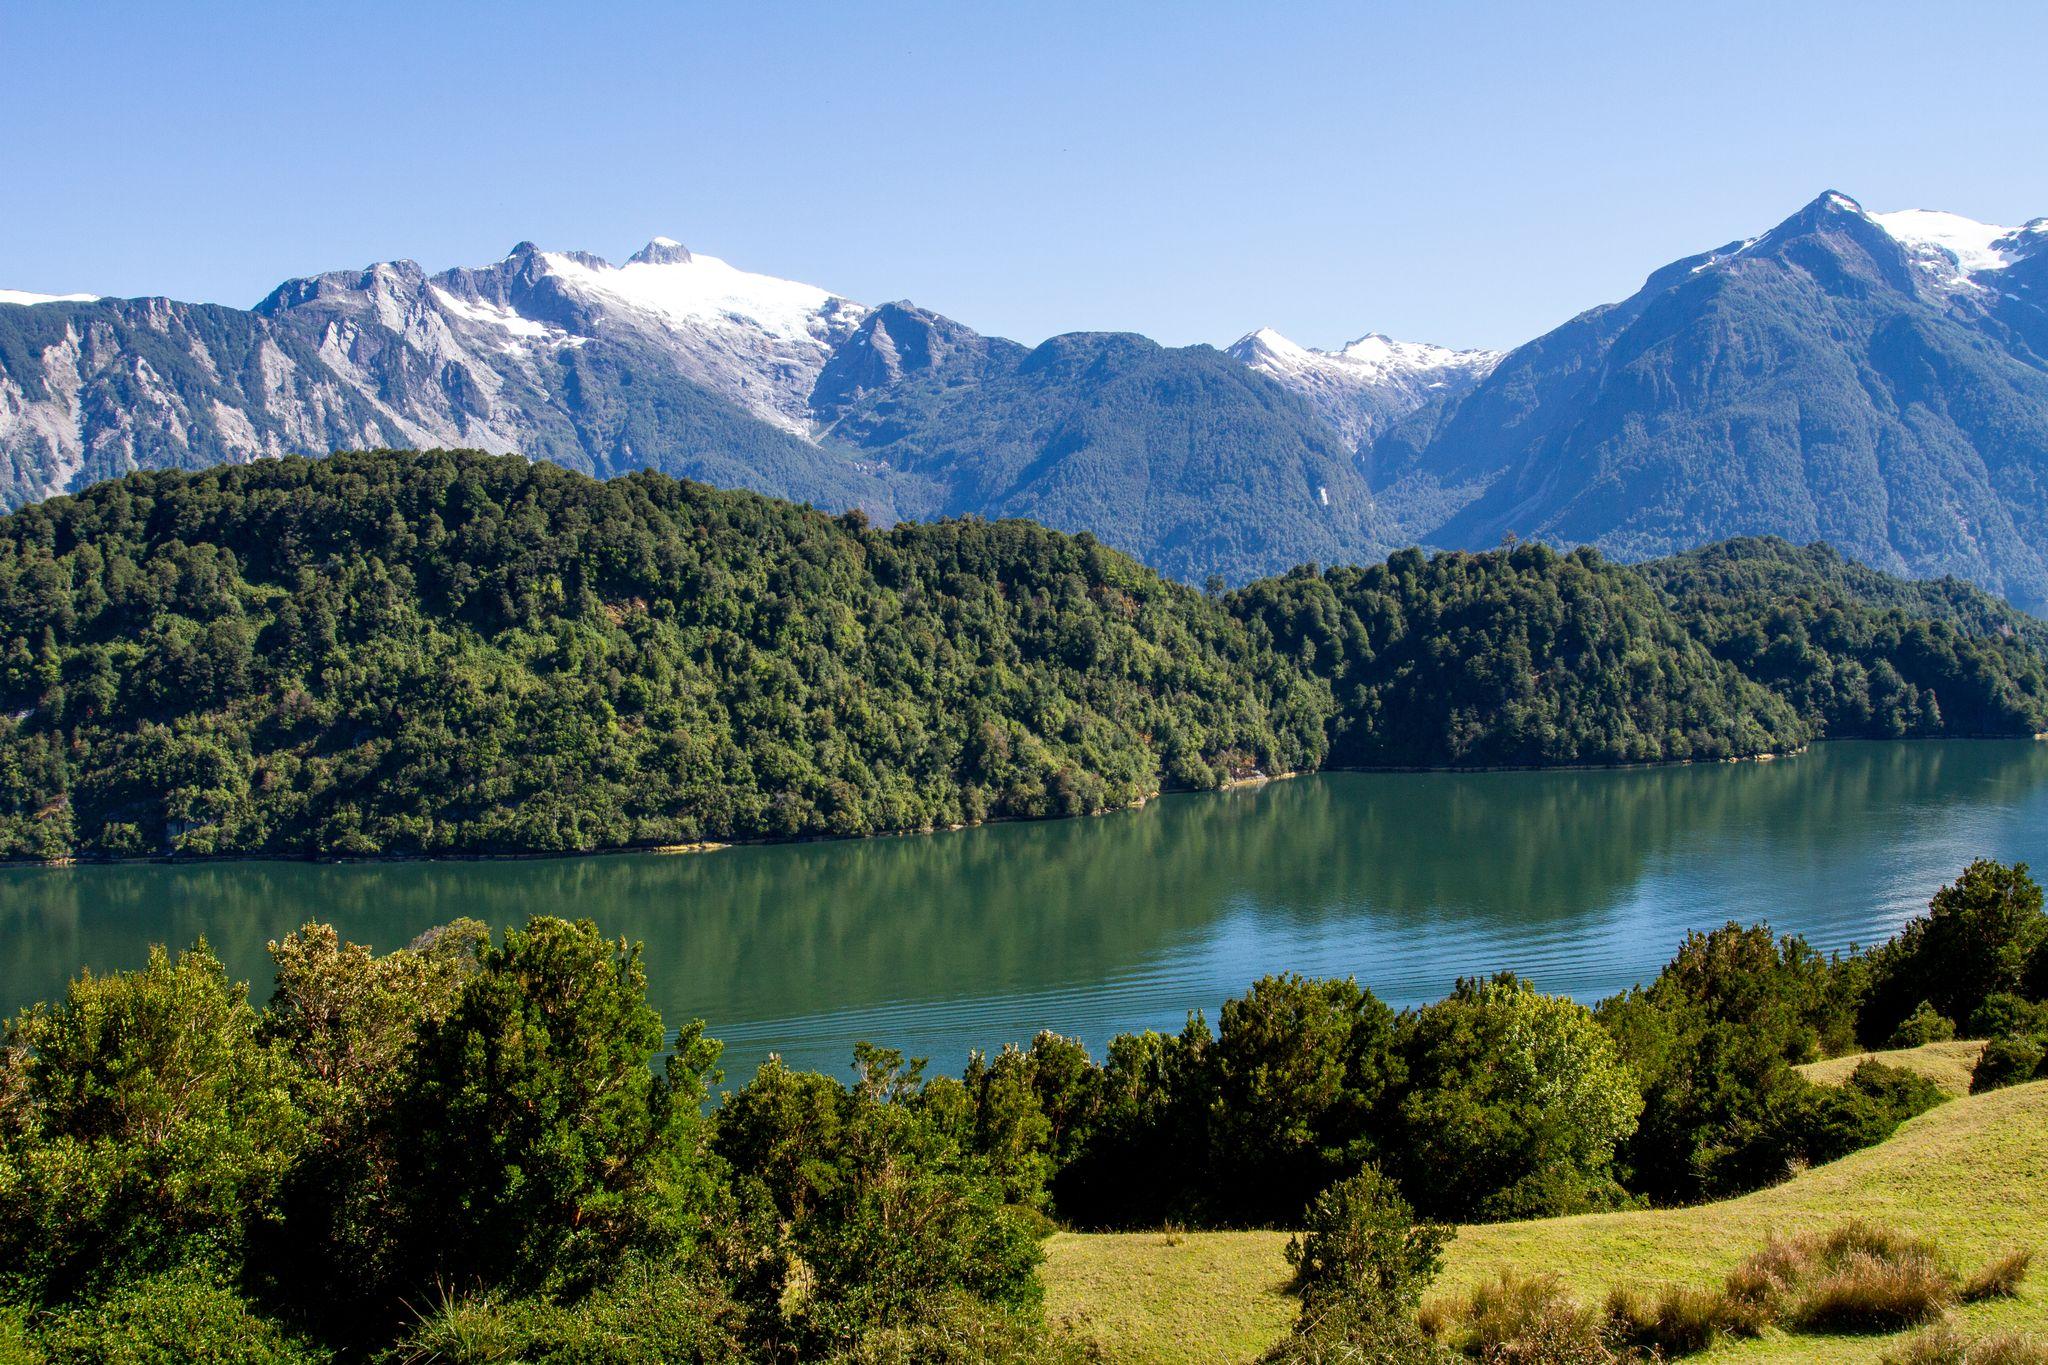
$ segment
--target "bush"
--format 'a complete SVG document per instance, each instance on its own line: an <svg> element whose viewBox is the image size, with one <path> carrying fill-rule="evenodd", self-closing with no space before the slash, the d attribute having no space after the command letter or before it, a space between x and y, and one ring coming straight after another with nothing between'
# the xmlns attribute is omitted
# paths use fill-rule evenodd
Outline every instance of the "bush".
<svg viewBox="0 0 2048 1365"><path fill-rule="evenodd" d="M1840 1332L1889 1332L1937 1318L1954 1300L1954 1284L1930 1261L1916 1260L1893 1261L1859 1254L1821 1275L1807 1286L1789 1321L1802 1330Z"/></svg>
<svg viewBox="0 0 2048 1365"><path fill-rule="evenodd" d="M1712 1346L1725 1330L1750 1335L1748 1321L1733 1313L1725 1293L1669 1284L1653 1297L1639 1290L1619 1286L1608 1295L1604 1337L1615 1344L1658 1353L1660 1359L1702 1352Z"/></svg>
<svg viewBox="0 0 2048 1365"><path fill-rule="evenodd" d="M2008 1036L2048 1034L2048 1000L2029 999L2013 992L2001 992L1989 995L1969 1018L1969 1037L1991 1039Z"/></svg>
<svg viewBox="0 0 2048 1365"><path fill-rule="evenodd" d="M1226 1002L1219 1016L1217 1036L1206 1057L1216 1098L1210 1143L1212 1170L1207 1183L1212 1217L1228 1223L1268 1224L1293 1222L1318 1192L1375 1156L1374 1123L1391 1081L1395 1013L1351 979L1310 979L1290 974L1262 978L1244 995Z"/></svg>
<svg viewBox="0 0 2048 1365"><path fill-rule="evenodd" d="M329 1359L328 1354L291 1338L278 1327L258 1316L241 1297L200 1270L184 1269L130 1282L102 1301L61 1311L37 1336L45 1359L52 1365L304 1365Z"/></svg>
<svg viewBox="0 0 2048 1365"><path fill-rule="evenodd" d="M1382 1365L1459 1365L1461 1358L1428 1335L1413 1316L1365 1313L1350 1305L1337 1304L1313 1321L1305 1322L1260 1358L1260 1365L1360 1365L1361 1361Z"/></svg>
<svg viewBox="0 0 2048 1365"><path fill-rule="evenodd" d="M1450 1228L1416 1223L1409 1203L1377 1168L1369 1166L1325 1190L1311 1206L1302 1235L1290 1241L1287 1250L1301 1304L1293 1333L1264 1358L1273 1365L1302 1365L1355 1360L1424 1361L1448 1357L1421 1329L1416 1314L1421 1295L1441 1270L1444 1248L1454 1234Z"/></svg>
<svg viewBox="0 0 2048 1365"><path fill-rule="evenodd" d="M1889 1138L1901 1123L1944 1102L1947 1096L1933 1080L1916 1072L1867 1059L1859 1064L1845 1083L1837 1087L1815 1087L1807 1091L1796 1125L1796 1142L1802 1156L1812 1164L1831 1161Z"/></svg>
<svg viewBox="0 0 2048 1365"><path fill-rule="evenodd" d="M1934 1042L1951 1040L1956 1034L1955 1024L1949 1019L1936 1012L1930 1003L1923 1000L1892 1032L1886 1043L1887 1047L1893 1049L1913 1048Z"/></svg>
<svg viewBox="0 0 2048 1365"><path fill-rule="evenodd" d="M828 1365L1094 1365L1103 1358L1094 1344L1061 1327L1049 1327L1033 1313L996 1308L967 1296L951 1294L919 1306L905 1325L872 1330L856 1344L831 1357Z"/></svg>
<svg viewBox="0 0 2048 1365"><path fill-rule="evenodd" d="M1308 1214L1303 1234L1289 1241L1286 1258L1295 1268L1295 1288L1301 1296L1303 1317L1317 1317L1330 1305L1340 1300L1372 1313L1413 1314L1425 1289L1441 1271L1444 1250L1455 1234L1452 1228L1415 1222L1412 1209L1393 1184L1377 1168L1368 1166L1355 1176L1336 1183L1316 1199Z"/></svg>
<svg viewBox="0 0 2048 1365"><path fill-rule="evenodd" d="M276 1051L260 1040L245 986L230 983L225 968L203 943L174 957L157 947L142 970L78 978L60 1003L24 1012L0 1042L0 1089L8 1100L0 1120L0 1279L27 1297L54 1301L101 1292L125 1276L151 1273L191 1259L227 1265L240 1256L247 1233L272 1213L284 1174L310 1138L310 1125L292 1102L288 1068Z"/></svg>
<svg viewBox="0 0 2048 1365"><path fill-rule="evenodd" d="M859 1082L851 1087L815 1073L795 1073L772 1058L747 1086L726 1096L715 1116L714 1148L739 1174L740 1196L783 1233L769 1254L766 1295L809 1359L853 1349L877 1332L914 1326L922 1307L961 1294L997 1310L1035 1312L1041 1291L1037 1278L1043 1214L1004 1202L1005 1182L960 1141L959 1126L922 1101L922 1063L905 1063L900 1054L860 1044L855 1051Z"/></svg>
<svg viewBox="0 0 2048 1365"><path fill-rule="evenodd" d="M482 958L446 1019L426 1021L398 1076L402 1100L389 1115L395 1199L410 1290L441 1281L520 1292L591 1284L630 1250L670 1248L684 1236L683 1215L705 1198L698 1115L718 1051L696 1024L683 1027L659 1073L652 1066L667 1041L659 1015L648 1003L639 946L605 941L593 923L536 916Z"/></svg>
<svg viewBox="0 0 2048 1365"><path fill-rule="evenodd" d="M1403 1017L1397 1045L1408 1074L1399 1099L1389 1158L1405 1193L1429 1216L1498 1218L1559 1214L1611 1206L1623 1197L1611 1169L1617 1145L1633 1133L1644 1102L1634 1075L1618 1056L1613 1040L1586 1008L1565 998L1540 995L1526 982L1505 974L1487 982L1461 980L1450 997Z"/></svg>
<svg viewBox="0 0 2048 1365"><path fill-rule="evenodd" d="M1496 1365L1603 1365L1618 1358L1607 1339L1604 1315L1588 1310L1572 1298L1555 1275L1524 1276L1505 1271L1474 1288L1450 1337L1466 1353Z"/></svg>
<svg viewBox="0 0 2048 1365"><path fill-rule="evenodd" d="M1991 1039L1973 1069L1970 1090L1974 1094L2033 1079L2048 1065L2048 1036L2010 1036Z"/></svg>

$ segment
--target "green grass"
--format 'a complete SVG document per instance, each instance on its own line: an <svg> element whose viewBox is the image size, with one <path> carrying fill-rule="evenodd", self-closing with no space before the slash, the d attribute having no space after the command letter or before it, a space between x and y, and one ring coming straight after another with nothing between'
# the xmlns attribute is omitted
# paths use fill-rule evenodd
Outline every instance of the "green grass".
<svg viewBox="0 0 2048 1365"><path fill-rule="evenodd" d="M1952 1040L1925 1044L1914 1048L1858 1053L1807 1064L1796 1068L1817 1084L1838 1085L1844 1082L1862 1061L1871 1060L1916 1072L1934 1080L1950 1097L1968 1094L1972 1071L1985 1046L1984 1040Z"/></svg>
<svg viewBox="0 0 2048 1365"><path fill-rule="evenodd" d="M1853 1215L1934 1240L1968 1273L2014 1245L2048 1251L2048 1083L2035 1083L1955 1100L1909 1122L1891 1140L1746 1197L1682 1210L1653 1210L1461 1228L1436 1295L1458 1294L1505 1266L1526 1273L1555 1272L1583 1299L1596 1303L1615 1284L1711 1286L1772 1234L1827 1228ZM1285 1232L1058 1235L1048 1244L1048 1311L1090 1332L1119 1365L1221 1365L1250 1360L1287 1329L1294 1312L1286 1295ZM1721 1347L1701 1360L1720 1362L1876 1361L1897 1339L1773 1335ZM2041 1271L2013 1299L1960 1309L1956 1320L1973 1336L2008 1327L2048 1333L2048 1271Z"/></svg>

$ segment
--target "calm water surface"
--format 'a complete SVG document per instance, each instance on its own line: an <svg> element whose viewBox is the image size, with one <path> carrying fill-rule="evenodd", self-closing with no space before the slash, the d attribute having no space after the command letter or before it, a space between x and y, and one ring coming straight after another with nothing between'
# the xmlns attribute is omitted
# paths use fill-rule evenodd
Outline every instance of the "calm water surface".
<svg viewBox="0 0 2048 1365"><path fill-rule="evenodd" d="M593 917L608 933L644 940L654 996L667 1020L703 1017L728 1045L728 1072L742 1078L771 1050L800 1065L842 1069L856 1039L890 1042L955 1071L971 1047L991 1048L1050 1026L1098 1045L1117 1030L1175 1026L1271 971L1354 975L1396 1006L1437 998L1458 976L1512 967L1547 989L1591 1000L1654 974L1686 929L1761 918L1829 949L1888 936L1973 855L2048 863L2048 743L1981 741L1827 745L1780 763L1564 773L1332 774L1224 794L1179 796L1101 819L996 826L926 837L729 849L705 855L350 865L236 863L0 869L0 1010L56 994L79 965L101 970L137 965L152 942L187 943L203 933L235 972L269 989L264 943L314 916L382 949L461 914L504 925L536 912Z"/></svg>

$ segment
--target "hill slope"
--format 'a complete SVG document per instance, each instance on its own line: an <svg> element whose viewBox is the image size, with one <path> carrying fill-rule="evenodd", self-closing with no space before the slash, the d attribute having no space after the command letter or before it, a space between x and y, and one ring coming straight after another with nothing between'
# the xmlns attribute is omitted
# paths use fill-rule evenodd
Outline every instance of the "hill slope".
<svg viewBox="0 0 2048 1365"><path fill-rule="evenodd" d="M1638 1211L1460 1228L1436 1293L1466 1289L1505 1265L1529 1274L1554 1271L1585 1299L1598 1299L1611 1284L1711 1283L1773 1234L1824 1228L1851 1216L1864 1216L1936 1241L1964 1265L1975 1265L2014 1245L2037 1245L2048 1220L2048 1082L1952 1100L1905 1124L1893 1138L1753 1195L1689 1209ZM1296 1307L1286 1295L1285 1232L1212 1233L1060 1234L1047 1246L1048 1311L1084 1326L1122 1365L1169 1365L1247 1361L1286 1331ZM1884 1339L1773 1336L1723 1347L1704 1359L1758 1361L1876 1361L1889 1343ZM2016 1300L1964 1308L1959 1319L1972 1335L2007 1327L2048 1331L2048 1287L2036 1275Z"/></svg>
<svg viewBox="0 0 2048 1365"><path fill-rule="evenodd" d="M1740 605L1681 612L1637 569L1533 545L1486 555L1401 553L1377 569L1295 573L1218 598L1170 582L1095 541L1012 520L871 528L862 520L641 473L602 483L546 464L463 452L384 453L131 476L0 518L0 856L257 852L293 855L576 850L724 839L866 834L1111 809L1171 788L1208 789L1251 774L1350 765L1453 766L1725 759L1794 748L1829 730L1838 710L1801 709L1826 680L1882 675L1897 734L2029 733L2048 727L2048 676L2023 640L1936 626L1881 632L1854 602L1835 614L1862 653L1716 658L1708 642L1742 636Z"/></svg>

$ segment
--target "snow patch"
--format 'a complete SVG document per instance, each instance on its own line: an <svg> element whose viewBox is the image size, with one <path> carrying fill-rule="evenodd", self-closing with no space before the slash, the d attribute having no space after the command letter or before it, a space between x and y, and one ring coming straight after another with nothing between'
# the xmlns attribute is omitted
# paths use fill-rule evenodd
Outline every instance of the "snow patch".
<svg viewBox="0 0 2048 1365"><path fill-rule="evenodd" d="M1948 212L1917 209L1870 215L1873 220L1918 259L1936 267L1946 263L1950 274L1962 277L2006 268L2025 253L2017 250L2022 230L1980 222Z"/></svg>
<svg viewBox="0 0 2048 1365"><path fill-rule="evenodd" d="M481 300L465 300L436 285L430 285L429 290L437 304L445 311L473 323L502 330L521 338L545 338L550 330L545 324L529 319L509 308Z"/></svg>
<svg viewBox="0 0 2048 1365"><path fill-rule="evenodd" d="M63 302L91 302L104 296L84 293L54 295L7 289L0 289L0 303L25 306Z"/></svg>
<svg viewBox="0 0 2048 1365"><path fill-rule="evenodd" d="M747 327L781 340L828 346L820 316L841 299L812 285L742 271L715 257L694 253L689 260L663 263L636 261L621 267L588 264L561 253L542 253L549 270L570 286L601 295L674 324Z"/></svg>

